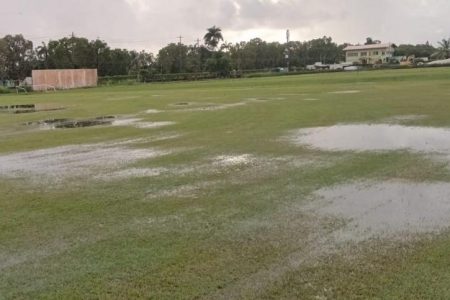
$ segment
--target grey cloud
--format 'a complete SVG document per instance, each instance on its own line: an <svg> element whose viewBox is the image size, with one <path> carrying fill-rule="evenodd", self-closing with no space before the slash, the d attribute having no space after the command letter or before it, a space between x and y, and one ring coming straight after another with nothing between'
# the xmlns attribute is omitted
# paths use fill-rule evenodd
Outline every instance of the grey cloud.
<svg viewBox="0 0 450 300"><path fill-rule="evenodd" d="M339 42L358 42L369 36L382 40L400 43L407 42L417 43L429 40L433 42L450 35L450 22L447 15L450 10L450 0L412 0L408 1L370 0L197 0L77 0L42 0L38 1L16 0L14 5L6 11L0 12L0 34L15 33L22 33L36 41L68 35L73 31L77 34L91 38L101 37L115 47L146 48L154 51L171 42L176 42L179 35L184 35L184 43L193 43L196 38L201 38L207 27L214 25L222 27L226 40L235 42L240 31L258 31L265 38L263 29L270 31L283 31L289 27L295 38L303 40L326 35L334 37Z"/></svg>

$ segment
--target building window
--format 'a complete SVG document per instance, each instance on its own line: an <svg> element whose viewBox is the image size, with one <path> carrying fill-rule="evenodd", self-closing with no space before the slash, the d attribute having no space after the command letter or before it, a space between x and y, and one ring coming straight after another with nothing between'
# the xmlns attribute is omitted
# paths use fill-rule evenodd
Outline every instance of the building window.
<svg viewBox="0 0 450 300"><path fill-rule="evenodd" d="M367 52L362 52L361 51L360 56L364 57L367 56Z"/></svg>
<svg viewBox="0 0 450 300"><path fill-rule="evenodd" d="M358 55L358 53L356 52L350 52L346 55L349 57L357 57Z"/></svg>
<svg viewBox="0 0 450 300"><path fill-rule="evenodd" d="M371 54L375 55L379 55L379 52L377 51L373 51L373 53Z"/></svg>
<svg viewBox="0 0 450 300"><path fill-rule="evenodd" d="M382 54L383 55L387 54L383 51Z"/></svg>

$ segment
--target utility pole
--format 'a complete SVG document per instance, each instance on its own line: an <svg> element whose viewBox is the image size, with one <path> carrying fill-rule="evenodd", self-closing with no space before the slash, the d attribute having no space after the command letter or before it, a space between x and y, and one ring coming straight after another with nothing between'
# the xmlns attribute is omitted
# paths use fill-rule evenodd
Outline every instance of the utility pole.
<svg viewBox="0 0 450 300"><path fill-rule="evenodd" d="M180 50L179 57L179 73L182 73L182 41L183 37L180 35L181 36L177 37L179 40L179 52Z"/></svg>
<svg viewBox="0 0 450 300"><path fill-rule="evenodd" d="M286 38L287 44L286 42L285 56L287 63L287 67L288 73L290 70L290 58L289 54L290 54L289 48L290 38L290 32L289 28L286 32Z"/></svg>
<svg viewBox="0 0 450 300"><path fill-rule="evenodd" d="M197 61L198 65L196 71L199 72L201 72L201 57L200 42L201 42L200 38L197 38L196 43L196 47L198 62Z"/></svg>
<svg viewBox="0 0 450 300"><path fill-rule="evenodd" d="M72 67L76 69L77 67L75 65L75 46L74 41L75 35L73 31L72 30L71 39L72 51L71 55Z"/></svg>

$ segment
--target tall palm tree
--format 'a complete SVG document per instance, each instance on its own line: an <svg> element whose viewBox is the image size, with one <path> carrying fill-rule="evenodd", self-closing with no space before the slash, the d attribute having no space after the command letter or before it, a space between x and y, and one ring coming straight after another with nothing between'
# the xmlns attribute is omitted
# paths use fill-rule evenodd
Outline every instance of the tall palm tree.
<svg viewBox="0 0 450 300"><path fill-rule="evenodd" d="M212 27L207 29L207 32L204 37L204 41L206 45L207 45L209 49L214 50L216 49L220 41L223 41L222 31L221 28L214 26Z"/></svg>
<svg viewBox="0 0 450 300"><path fill-rule="evenodd" d="M450 39L444 39L440 42L438 42L439 46L438 51L432 55L433 58L442 59L446 59L450 58Z"/></svg>
<svg viewBox="0 0 450 300"><path fill-rule="evenodd" d="M43 42L42 43L40 47L39 45L36 49L36 54L38 58L42 63L44 68L48 69L48 61L49 53L47 45Z"/></svg>

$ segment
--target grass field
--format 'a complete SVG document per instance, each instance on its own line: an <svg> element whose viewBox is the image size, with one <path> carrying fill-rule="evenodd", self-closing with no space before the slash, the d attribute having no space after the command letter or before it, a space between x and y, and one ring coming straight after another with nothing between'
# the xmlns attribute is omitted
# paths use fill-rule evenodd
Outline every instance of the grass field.
<svg viewBox="0 0 450 300"><path fill-rule="evenodd" d="M22 95L0 95L0 105L32 104L65 106L64 110L18 114L0 113L0 299L130 298L175 299L450 299L450 236L447 231L450 193L450 148L446 131L450 126L450 68L426 69L307 75L252 79L105 87L50 93ZM408 146L375 151L351 149L351 141L337 150L299 143L305 133L301 129L332 126L338 124L382 124L399 128L412 127L419 135L421 127L441 129L438 138L430 131L417 151ZM102 116L117 116L111 125L68 129L53 129L37 122L52 119L88 119ZM381 201L377 207L370 207L372 199ZM403 139L394 134L390 144ZM423 215L431 205L438 210ZM427 152L429 142L437 147ZM391 211L400 213L388 218Z"/></svg>

